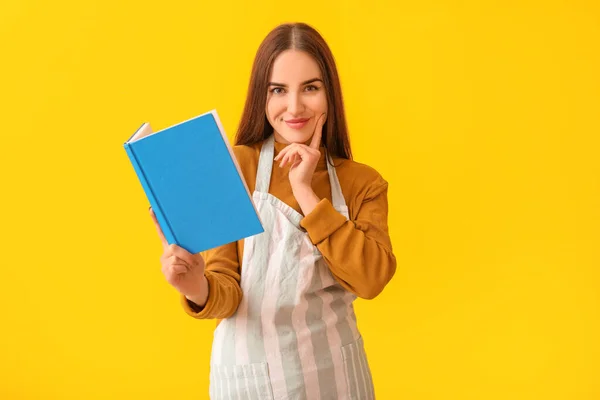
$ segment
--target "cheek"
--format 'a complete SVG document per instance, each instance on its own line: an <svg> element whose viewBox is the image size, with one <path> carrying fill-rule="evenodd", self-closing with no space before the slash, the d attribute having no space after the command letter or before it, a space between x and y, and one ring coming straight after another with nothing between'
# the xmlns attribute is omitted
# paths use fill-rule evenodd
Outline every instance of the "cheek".
<svg viewBox="0 0 600 400"><path fill-rule="evenodd" d="M323 91L313 98L312 105L312 109L317 112L326 112L328 108L327 103L327 98L325 93Z"/></svg>
<svg viewBox="0 0 600 400"><path fill-rule="evenodd" d="M271 97L271 98L267 100L266 112L267 112L268 119L272 121L276 120L281 114L281 113L285 111L285 106L283 105L281 100L275 97Z"/></svg>

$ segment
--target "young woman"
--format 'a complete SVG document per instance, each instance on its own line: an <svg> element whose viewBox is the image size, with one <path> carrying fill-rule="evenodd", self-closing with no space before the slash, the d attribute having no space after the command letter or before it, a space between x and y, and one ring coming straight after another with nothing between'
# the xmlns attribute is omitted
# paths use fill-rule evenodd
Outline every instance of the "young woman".
<svg viewBox="0 0 600 400"><path fill-rule="evenodd" d="M317 31L304 23L280 25L270 32L259 47L254 63L246 102L236 138L235 153L264 225L264 233L201 253L191 254L177 245L168 245L151 211L164 247L161 263L166 280L181 293L182 304L187 314L200 319L220 319L215 331L211 358L210 395L212 399L370 399L375 397L372 379L353 308L355 297L371 299L378 295L393 276L396 266L387 226L387 182L372 168L352 160L339 78L331 51Z"/></svg>

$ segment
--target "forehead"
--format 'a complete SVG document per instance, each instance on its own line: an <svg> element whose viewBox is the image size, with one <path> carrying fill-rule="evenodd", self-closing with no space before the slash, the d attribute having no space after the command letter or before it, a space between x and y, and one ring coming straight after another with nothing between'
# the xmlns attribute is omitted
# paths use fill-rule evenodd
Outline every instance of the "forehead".
<svg viewBox="0 0 600 400"><path fill-rule="evenodd" d="M273 64L270 80L273 82L291 84L298 83L315 78L322 78L320 69L317 63L312 56L305 52L296 50L286 50L279 55L275 60Z"/></svg>

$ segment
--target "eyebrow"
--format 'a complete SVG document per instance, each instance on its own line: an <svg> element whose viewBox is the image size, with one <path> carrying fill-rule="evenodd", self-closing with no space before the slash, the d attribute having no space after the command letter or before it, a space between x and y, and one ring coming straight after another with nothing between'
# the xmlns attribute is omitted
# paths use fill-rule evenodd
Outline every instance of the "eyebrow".
<svg viewBox="0 0 600 400"><path fill-rule="evenodd" d="M323 83L322 79L318 78L315 78L302 82L302 85L305 85L318 81L322 83ZM286 84L271 82L270 81L269 86L276 86L287 87L287 85Z"/></svg>

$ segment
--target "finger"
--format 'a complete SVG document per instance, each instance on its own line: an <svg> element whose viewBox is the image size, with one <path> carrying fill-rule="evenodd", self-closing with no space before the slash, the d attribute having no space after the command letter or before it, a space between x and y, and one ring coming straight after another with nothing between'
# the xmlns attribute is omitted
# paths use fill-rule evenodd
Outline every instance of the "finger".
<svg viewBox="0 0 600 400"><path fill-rule="evenodd" d="M174 264L166 267L162 271L165 277L170 284L176 284L181 277L184 277L188 272L187 268L181 264Z"/></svg>
<svg viewBox="0 0 600 400"><path fill-rule="evenodd" d="M326 113L323 113L320 117L315 127L315 131L313 132L313 136L309 147L313 148L314 149L319 149L321 143L322 133L322 129L324 125L326 118Z"/></svg>
<svg viewBox="0 0 600 400"><path fill-rule="evenodd" d="M291 149L285 157L285 163L283 164L284 166L291 163L291 162L297 158L301 158L300 157L298 154L301 145L297 145L292 150Z"/></svg>
<svg viewBox="0 0 600 400"><path fill-rule="evenodd" d="M297 155L299 154L294 153L288 157L286 161L286 165L289 164L291 169L291 166L295 164L296 162L301 161L301 158Z"/></svg>
<svg viewBox="0 0 600 400"><path fill-rule="evenodd" d="M292 164L297 161L300 162L303 160L308 159L316 154L313 153L315 150L305 145L298 144L291 155L288 156L286 162Z"/></svg>
<svg viewBox="0 0 600 400"><path fill-rule="evenodd" d="M282 159L288 151L292 148L293 144L290 144L280 151L276 157L275 156L274 160Z"/></svg>
<svg viewBox="0 0 600 400"><path fill-rule="evenodd" d="M310 158L310 157L312 153L310 152L309 151L310 147L306 146L298 146L295 152L294 151L294 156L300 161Z"/></svg>
<svg viewBox="0 0 600 400"><path fill-rule="evenodd" d="M150 206L149 211L152 219L154 223L158 233L162 246L166 249L169 245L167 240L164 235L155 215L154 212Z"/></svg>
<svg viewBox="0 0 600 400"><path fill-rule="evenodd" d="M301 164L302 160L300 157L297 157L291 162L290 169L291 170L295 168Z"/></svg>
<svg viewBox="0 0 600 400"><path fill-rule="evenodd" d="M282 158L280 163L280 167L283 167L287 162L289 158L290 152L287 153L289 154L287 154Z"/></svg>
<svg viewBox="0 0 600 400"><path fill-rule="evenodd" d="M167 257L164 263L163 268L165 271L172 269L173 265L178 265L183 266L186 270L190 270L190 265L184 260L179 257L172 255L168 257Z"/></svg>
<svg viewBox="0 0 600 400"><path fill-rule="evenodd" d="M281 160L280 166L282 167L286 165L289 161L291 157L293 157L297 150L295 147L291 147L289 151L286 152L286 154Z"/></svg>
<svg viewBox="0 0 600 400"><path fill-rule="evenodd" d="M180 274L184 274L188 272L189 271L189 267L184 264L172 264L171 267L171 271L175 274L179 275Z"/></svg>
<svg viewBox="0 0 600 400"><path fill-rule="evenodd" d="M170 253L172 256L176 257L181 260L185 263L191 266L195 266L198 262L194 255L189 252L183 248L177 245L173 244L172 243L169 247Z"/></svg>

